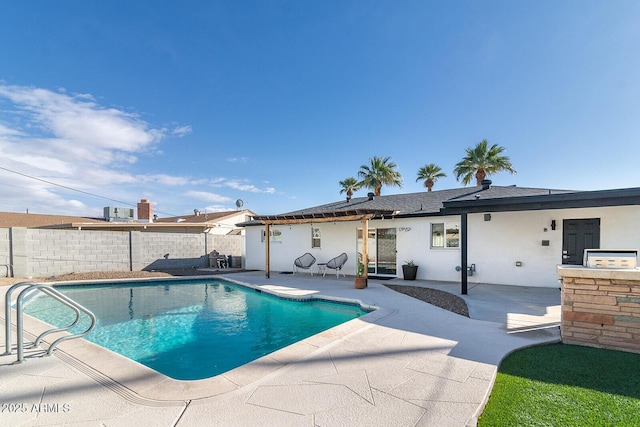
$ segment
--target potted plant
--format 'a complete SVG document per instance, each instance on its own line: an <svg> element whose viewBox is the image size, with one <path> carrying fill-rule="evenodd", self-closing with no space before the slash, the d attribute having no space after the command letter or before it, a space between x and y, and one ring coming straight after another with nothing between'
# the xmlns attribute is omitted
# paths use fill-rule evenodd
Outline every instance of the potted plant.
<svg viewBox="0 0 640 427"><path fill-rule="evenodd" d="M414 280L416 279L418 266L416 265L415 264L413 260L409 260L411 261L406 261L404 265L402 267L404 280Z"/></svg>
<svg viewBox="0 0 640 427"><path fill-rule="evenodd" d="M359 260L358 261L358 262L356 274L354 282L354 287L357 289L363 289L367 287L367 277L364 277L365 267L363 263Z"/></svg>

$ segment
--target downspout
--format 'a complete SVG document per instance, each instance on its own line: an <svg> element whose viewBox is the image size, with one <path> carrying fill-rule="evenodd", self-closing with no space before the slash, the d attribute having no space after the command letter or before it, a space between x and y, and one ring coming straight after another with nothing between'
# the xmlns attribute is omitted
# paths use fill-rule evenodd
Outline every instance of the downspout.
<svg viewBox="0 0 640 427"><path fill-rule="evenodd" d="M467 232L468 228L467 213L465 212L461 214L461 291L462 295L466 295L468 292L468 266L467 251L468 253Z"/></svg>

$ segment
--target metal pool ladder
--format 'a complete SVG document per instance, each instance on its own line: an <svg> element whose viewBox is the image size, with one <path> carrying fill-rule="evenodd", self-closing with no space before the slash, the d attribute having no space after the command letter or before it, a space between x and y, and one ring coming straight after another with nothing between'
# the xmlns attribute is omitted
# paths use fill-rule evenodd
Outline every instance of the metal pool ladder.
<svg viewBox="0 0 640 427"><path fill-rule="evenodd" d="M12 355L11 334L11 313L12 309L11 296L14 290L22 287L26 288L19 293L15 303L17 316L16 320L17 338L17 358L16 363L22 362L24 358L23 302L26 297L38 291L40 291L57 300L75 311L76 317L74 321L66 327L50 329L40 334L33 343L33 347L38 347L44 336L54 333L67 331L79 323L82 312L89 316L91 323L89 327L83 332L75 334L66 335L55 340L50 346L46 355L51 355L59 343L68 340L82 337L89 333L95 327L96 321L96 317L91 311L59 292L50 285L44 284L38 284L30 282L20 282L10 287L7 291L5 297L5 351L4 355Z"/></svg>

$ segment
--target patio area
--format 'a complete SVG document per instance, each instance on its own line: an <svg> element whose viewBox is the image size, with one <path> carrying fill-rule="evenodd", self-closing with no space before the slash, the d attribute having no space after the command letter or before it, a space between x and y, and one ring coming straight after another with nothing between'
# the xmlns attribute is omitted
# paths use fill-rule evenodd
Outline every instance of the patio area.
<svg viewBox="0 0 640 427"><path fill-rule="evenodd" d="M460 295L460 284L396 280L380 281L370 278L368 289L354 290L352 278L318 277L303 273L294 276L272 272L269 279L261 272L239 272L222 277L286 294L322 296L359 301L366 306L376 306L378 310L211 379L195 381L174 381L138 364L87 342L77 340L63 343L52 357L38 357L40 350L29 350L25 363L14 365L15 356L0 356L0 403L13 405L0 413L0 420L7 425L44 425L69 424L119 426L216 426L274 425L285 426L340 426L363 425L398 426L473 426L489 395L499 363L507 354L521 347L559 341L560 293L559 289L488 285L470 285L468 295ZM425 286L447 291L465 298L471 318L457 315L389 289L382 284ZM27 332L37 333L40 324L26 321ZM1 333L4 344L4 326Z"/></svg>

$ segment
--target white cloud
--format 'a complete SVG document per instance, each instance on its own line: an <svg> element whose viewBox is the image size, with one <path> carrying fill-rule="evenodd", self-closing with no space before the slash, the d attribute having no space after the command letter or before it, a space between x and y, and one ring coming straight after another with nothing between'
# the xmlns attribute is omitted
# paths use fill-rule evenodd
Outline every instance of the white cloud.
<svg viewBox="0 0 640 427"><path fill-rule="evenodd" d="M166 175L167 174L156 174L154 175L143 175L137 176L138 181L146 183L153 182L161 185L172 186L181 186L186 185L190 183L189 179L186 177Z"/></svg>
<svg viewBox="0 0 640 427"><path fill-rule="evenodd" d="M222 212L229 211L230 207L227 205L210 205L205 207L205 208L200 211L204 212Z"/></svg>
<svg viewBox="0 0 640 427"><path fill-rule="evenodd" d="M254 185L249 183L248 180L231 179L220 177L214 178L209 181L209 185L213 187L220 188L224 187L239 191L255 193L264 193L271 194L275 193L275 189L271 187L264 188L260 188Z"/></svg>
<svg viewBox="0 0 640 427"><path fill-rule="evenodd" d="M209 179L203 178L201 179L191 179L189 182L190 185L195 185L193 186L200 185L204 185L208 183L209 181Z"/></svg>
<svg viewBox="0 0 640 427"><path fill-rule="evenodd" d="M221 177L215 177L217 178L212 178L208 180L209 185L213 187L222 187L224 182L228 179L227 178Z"/></svg>
<svg viewBox="0 0 640 427"><path fill-rule="evenodd" d="M0 165L9 171L1 171L0 210L23 211L23 206L39 206L42 213L56 213L93 214L95 209L74 198L82 197L68 189L62 190L60 185L92 194L124 200L137 199L147 186L158 185L172 187L189 184L191 178L166 174L131 173L129 169L138 162L139 155L158 154L157 146L167 137L188 135L191 131L191 126L177 126L172 130L153 126L136 115L123 110L101 106L91 94L69 94L62 88L56 92L39 88L0 84ZM20 173L58 184L57 186L24 177ZM89 202L95 205L111 204L94 199Z"/></svg>
<svg viewBox="0 0 640 427"><path fill-rule="evenodd" d="M160 145L167 138L183 137L193 132L190 126L154 126L136 115L119 108L110 108L103 105L91 94L73 94L61 88L54 91L32 87L4 85L0 81L0 169L0 211L24 212L28 207L32 212L62 214L101 216L103 206L133 206L141 198L148 198L159 206L165 206L168 211L181 211L185 198L196 199L210 211L228 210L240 192L274 194L276 190L264 181L257 186L247 179L173 175L167 170L147 173L139 167L141 157L160 156L162 152ZM249 157L233 157L228 162L244 163L249 161Z"/></svg>
<svg viewBox="0 0 640 427"><path fill-rule="evenodd" d="M164 137L165 130L152 128L137 116L117 109L103 107L97 104L90 95L72 96L43 89L29 87L0 85L0 99L4 98L13 104L13 114L6 113L0 116L2 123L1 131L9 145L3 152L7 161L12 163L29 157L33 160L26 165L48 169L41 160L34 164L33 159L58 159L67 163L81 163L86 166L107 165L122 163L134 163L138 160L135 154L149 149ZM13 127L6 121L10 117Z"/></svg>
<svg viewBox="0 0 640 427"><path fill-rule="evenodd" d="M0 137L5 136L19 136L24 134L16 129L12 129L5 126L1 123L0 124Z"/></svg>
<svg viewBox="0 0 640 427"><path fill-rule="evenodd" d="M187 191L184 195L208 202L226 203L233 201L233 199L213 193L200 191Z"/></svg>
<svg viewBox="0 0 640 427"><path fill-rule="evenodd" d="M109 150L120 150L128 152L138 151L159 140L164 136L161 130L149 128L147 124L136 116L116 109L102 107L86 95L78 96L71 96L42 89L16 86L0 86L0 96L10 100L21 113L26 123L41 129L46 134L53 136L59 141L63 141L67 144L86 144L94 149Z"/></svg>
<svg viewBox="0 0 640 427"><path fill-rule="evenodd" d="M68 174L72 172L69 164L64 160L34 155L23 155L17 154L12 156L12 160L26 165L36 167L46 171L55 172L63 174Z"/></svg>
<svg viewBox="0 0 640 427"><path fill-rule="evenodd" d="M182 137L192 132L192 130L191 126L182 126L176 128L172 130L171 134L179 137Z"/></svg>
<svg viewBox="0 0 640 427"><path fill-rule="evenodd" d="M228 187L236 190L249 192L258 193L262 192L260 189L251 184L241 183L243 182L233 180L232 181L228 181L224 184Z"/></svg>
<svg viewBox="0 0 640 427"><path fill-rule="evenodd" d="M246 162L250 159L247 157L231 157L233 158L228 158L227 161L233 163L248 163Z"/></svg>

